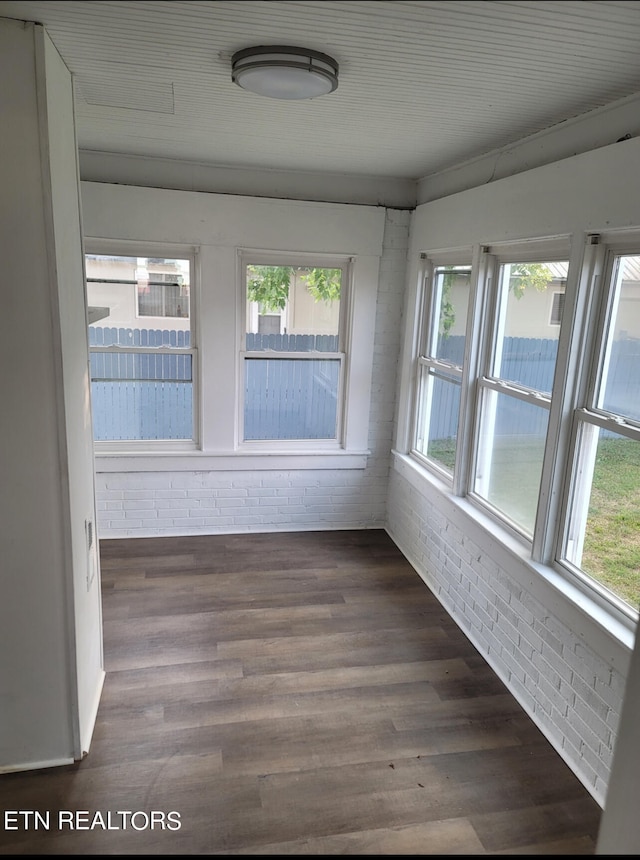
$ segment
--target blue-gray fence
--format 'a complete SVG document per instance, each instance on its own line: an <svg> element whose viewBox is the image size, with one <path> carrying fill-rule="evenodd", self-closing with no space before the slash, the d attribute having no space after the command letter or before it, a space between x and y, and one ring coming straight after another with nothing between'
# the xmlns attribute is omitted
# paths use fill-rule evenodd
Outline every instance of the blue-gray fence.
<svg viewBox="0 0 640 860"><path fill-rule="evenodd" d="M107 327L89 326L89 347L113 346L126 347L171 347L190 348L190 330L137 329L118 327Z"/></svg>
<svg viewBox="0 0 640 860"><path fill-rule="evenodd" d="M550 393L552 389L553 377L557 354L557 340L538 338L506 337L503 341L502 359L500 371L500 376L504 379L521 384L538 391ZM440 339L438 347L438 357L459 365L463 364L465 337L461 336L448 336Z"/></svg>
<svg viewBox="0 0 640 860"><path fill-rule="evenodd" d="M118 353L91 352L92 402L96 440L142 439L192 439L193 430L193 368L190 354L127 352L127 347L190 347L189 331L138 329L91 326L90 347L118 345ZM340 361L333 358L288 359L271 357L268 352L300 352L329 353L338 351L338 340L335 336L247 334L247 350L266 354L246 359L244 428L246 440L335 438ZM506 338L503 345L501 377L543 392L551 392L557 349L556 339ZM640 419L640 339L617 340L612 351L604 408ZM546 412L510 398L501 398L495 431L499 436L543 431L534 424L538 416L546 426ZM452 438L456 435L459 403L454 385L437 383L434 393L434 408L429 436L432 440ZM462 364L465 337L450 336L439 343L438 356Z"/></svg>
<svg viewBox="0 0 640 860"><path fill-rule="evenodd" d="M502 378L544 393L552 392L558 340L552 339L523 338L509 337L504 339L500 374ZM640 420L640 339L618 339L613 344L602 406L607 410ZM501 397L497 408L495 431L496 435L542 435L546 434L547 411L511 397ZM434 390L433 408L429 436L432 441L455 438L457 430L459 402L459 387L437 381ZM439 340L438 356L461 366L463 360L464 336L452 336Z"/></svg>
<svg viewBox="0 0 640 860"><path fill-rule="evenodd" d="M337 436L337 395L339 382L340 364L339 359L293 359L265 357L247 357L245 364L244 440L291 439L331 439ZM248 352L272 352L329 353L338 351L338 337L330 335L246 333L246 348Z"/></svg>
<svg viewBox="0 0 640 860"><path fill-rule="evenodd" d="M551 393L557 353L557 339L508 337L504 339L500 372L502 378L542 392ZM522 401L502 396L496 414L495 435L519 435L525 433L539 434L546 432L547 411L529 406ZM459 408L459 386L435 380L429 436L430 441L454 438L457 432ZM465 338L460 335L440 338L438 345L438 357L459 365L463 364Z"/></svg>
<svg viewBox="0 0 640 860"><path fill-rule="evenodd" d="M283 334L246 333L246 351L267 351L265 350L296 352L338 352L338 337L333 335Z"/></svg>
<svg viewBox="0 0 640 860"><path fill-rule="evenodd" d="M89 326L89 347L118 346L118 353L90 352L90 359L94 439L99 441L122 440L191 439L193 435L193 377L192 358L190 354L180 354L127 352L127 347L144 348L172 347L190 348L190 331L179 330L139 329Z"/></svg>
<svg viewBox="0 0 640 860"><path fill-rule="evenodd" d="M340 363L338 359L296 359L248 358L245 362L245 388L244 439L249 440L286 439L331 439L336 437L337 403Z"/></svg>
<svg viewBox="0 0 640 860"><path fill-rule="evenodd" d="M190 332L108 327L90 327L90 347L118 346L118 352L91 352L92 404L95 439L99 441L133 439L191 439L193 434L193 372L191 354L127 352L127 348L190 347ZM284 359L266 355L246 359L245 388L244 437L248 440L283 439L335 439L340 362L334 358ZM325 335L266 335L249 333L247 337L247 351L332 353L338 350L338 337Z"/></svg>

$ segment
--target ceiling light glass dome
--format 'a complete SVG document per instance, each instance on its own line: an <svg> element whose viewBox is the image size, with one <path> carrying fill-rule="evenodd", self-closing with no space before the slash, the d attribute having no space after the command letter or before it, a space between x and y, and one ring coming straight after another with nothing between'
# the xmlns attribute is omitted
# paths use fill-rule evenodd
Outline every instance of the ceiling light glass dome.
<svg viewBox="0 0 640 860"><path fill-rule="evenodd" d="M335 91L338 85L338 63L328 55L307 49L288 46L258 46L237 51L232 58L232 80L242 88L266 97L289 100L314 98Z"/></svg>

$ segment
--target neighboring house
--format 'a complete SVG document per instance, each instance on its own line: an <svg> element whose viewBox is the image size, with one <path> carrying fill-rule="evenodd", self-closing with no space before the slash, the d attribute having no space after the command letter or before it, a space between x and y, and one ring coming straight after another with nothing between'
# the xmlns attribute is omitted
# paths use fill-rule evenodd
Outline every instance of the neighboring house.
<svg viewBox="0 0 640 860"><path fill-rule="evenodd" d="M167 327L169 319L173 330L189 330L190 280L189 266L183 261L158 260L153 258L113 257L107 255L87 254L85 260L87 283L87 296L89 308L108 308L108 314L100 319L100 326L107 327L152 328Z"/></svg>

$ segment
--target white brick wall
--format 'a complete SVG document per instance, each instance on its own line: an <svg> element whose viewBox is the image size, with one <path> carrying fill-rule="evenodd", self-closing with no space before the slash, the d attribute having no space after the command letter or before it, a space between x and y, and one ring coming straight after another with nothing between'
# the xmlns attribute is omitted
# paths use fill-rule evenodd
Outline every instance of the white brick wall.
<svg viewBox="0 0 640 860"><path fill-rule="evenodd" d="M281 471L235 471L97 472L98 535L102 538L119 537L329 529L372 528L384 527L401 326L400 322L410 221L410 211L388 210L380 266L376 318L369 439L370 456L365 469Z"/></svg>
<svg viewBox="0 0 640 860"><path fill-rule="evenodd" d="M234 471L220 472L102 473L97 475L98 535L103 538L146 536L227 533L311 529L383 527L387 477L376 470L360 470L324 470L299 472L263 471L252 473Z"/></svg>
<svg viewBox="0 0 640 860"><path fill-rule="evenodd" d="M585 644L581 637L557 618L505 570L492 555L490 539L483 547L473 540L399 472L394 469L390 475L387 529L397 544L449 612L599 803L604 805L624 689L624 677Z"/></svg>

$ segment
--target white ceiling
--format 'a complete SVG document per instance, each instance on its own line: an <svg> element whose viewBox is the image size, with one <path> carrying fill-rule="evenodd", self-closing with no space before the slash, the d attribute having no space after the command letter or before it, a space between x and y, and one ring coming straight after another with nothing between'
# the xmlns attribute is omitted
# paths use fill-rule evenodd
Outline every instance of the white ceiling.
<svg viewBox="0 0 640 860"><path fill-rule="evenodd" d="M224 167L341 173L418 180L640 92L640 3L611 0L604 2L464 2L385 2L378 0L267 2L58 2L0 2L0 16L41 22L75 78L78 144L81 150L174 159ZM335 93L307 101L270 100L245 92L230 81L230 57L237 49L264 44L302 45L332 55L340 64L339 87Z"/></svg>

